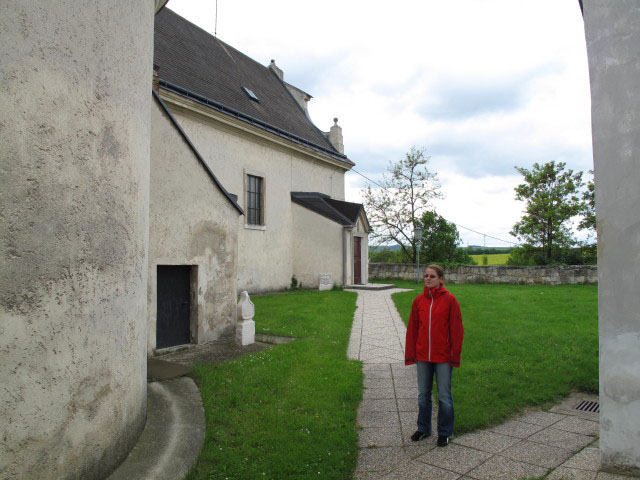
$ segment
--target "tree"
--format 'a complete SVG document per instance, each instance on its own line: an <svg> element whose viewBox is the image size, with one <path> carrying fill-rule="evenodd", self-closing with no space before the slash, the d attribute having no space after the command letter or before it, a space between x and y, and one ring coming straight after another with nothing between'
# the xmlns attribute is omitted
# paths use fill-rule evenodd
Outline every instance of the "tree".
<svg viewBox="0 0 640 480"><path fill-rule="evenodd" d="M591 233L596 233L595 195L595 187L593 178L586 183L586 190L582 193L583 207L583 217L578 226L578 230L587 230ZM593 170L588 172L593 175Z"/></svg>
<svg viewBox="0 0 640 480"><path fill-rule="evenodd" d="M524 168L515 167L523 176L526 183L518 185L515 189L517 200L522 200L526 202L525 214L520 221L515 224L511 234L534 246L540 246L547 262L552 260L554 247L567 247L575 243L572 233L568 225L569 221L584 210L584 204L578 195L580 189L583 185L582 178L582 172L564 171L566 163L552 161L542 165L535 163L531 171Z"/></svg>
<svg viewBox="0 0 640 480"><path fill-rule="evenodd" d="M419 226L423 228L423 234L420 252L421 263L468 264L472 263L471 257L460 247L461 241L459 233L455 224L448 221L439 215L434 211L427 211L422 216L419 222Z"/></svg>
<svg viewBox="0 0 640 480"><path fill-rule="evenodd" d="M392 250L384 248L379 249L369 248L369 261L376 263L402 263L402 252L399 250Z"/></svg>
<svg viewBox="0 0 640 480"><path fill-rule="evenodd" d="M421 216L429 207L433 199L441 198L440 187L436 174L428 171L427 166L430 157L426 156L424 150L412 147L405 157L396 163L390 162L385 175L380 183L381 189L373 189L368 183L363 194L364 204L371 225L373 229L372 238L377 240L379 244L386 244L394 242L401 246L404 261L412 263L416 261L417 244L413 237L413 231L418 224Z"/></svg>

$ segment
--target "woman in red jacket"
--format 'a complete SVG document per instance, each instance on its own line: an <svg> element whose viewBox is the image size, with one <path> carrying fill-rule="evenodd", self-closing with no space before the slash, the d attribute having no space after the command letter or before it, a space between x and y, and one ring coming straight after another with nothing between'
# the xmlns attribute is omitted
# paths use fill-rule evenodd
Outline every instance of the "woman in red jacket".
<svg viewBox="0 0 640 480"><path fill-rule="evenodd" d="M415 442L431 436L432 388L434 374L437 382L439 404L438 417L438 446L447 446L453 433L454 419L453 399L451 393L451 382L453 367L459 367L461 350L464 332L459 304L455 297L444 287L444 271L439 265L429 265L425 271L424 278L425 282L424 293L416 297L413 302L406 335L405 365L417 364L418 396L418 410L417 431L410 437Z"/></svg>

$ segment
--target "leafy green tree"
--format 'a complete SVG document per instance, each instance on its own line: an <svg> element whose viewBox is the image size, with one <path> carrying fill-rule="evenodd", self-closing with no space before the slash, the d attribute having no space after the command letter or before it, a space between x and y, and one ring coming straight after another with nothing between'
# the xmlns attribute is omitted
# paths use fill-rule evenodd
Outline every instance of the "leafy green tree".
<svg viewBox="0 0 640 480"><path fill-rule="evenodd" d="M392 250L383 248L378 250L369 249L369 258L370 262L379 263L403 263L402 251L398 250Z"/></svg>
<svg viewBox="0 0 640 480"><path fill-rule="evenodd" d="M583 217L578 226L578 230L587 230L591 233L596 233L595 195L595 187L593 178L586 183L586 188L582 195L582 199L584 204ZM594 172L592 170L588 172L593 175Z"/></svg>
<svg viewBox="0 0 640 480"><path fill-rule="evenodd" d="M434 211L425 211L419 221L417 225L423 228L423 233L420 251L420 257L421 263L427 264L431 263L454 264L472 264L472 260L465 250L460 247L461 241L459 233L455 224L448 221L439 215Z"/></svg>
<svg viewBox="0 0 640 480"><path fill-rule="evenodd" d="M433 199L441 198L440 185L437 179L437 174L430 172L427 167L430 157L426 156L424 150L412 147L405 157L396 163L390 162L387 171L380 184L383 188L373 188L368 183L363 193L364 204L373 232L370 236L380 244L388 244L395 243L401 246L403 260L412 263L416 262L417 243L413 237L413 231L418 224L421 216L430 206Z"/></svg>
<svg viewBox="0 0 640 480"><path fill-rule="evenodd" d="M541 165L536 162L531 170L515 167L524 177L525 183L519 185L515 188L517 200L521 200L526 202L525 214L520 221L515 224L511 234L531 245L540 247L547 263L553 260L554 247L569 247L575 243L572 232L569 226L569 221L584 210L584 204L579 195L580 189L583 185L582 178L582 172L564 171L566 163L552 161Z"/></svg>

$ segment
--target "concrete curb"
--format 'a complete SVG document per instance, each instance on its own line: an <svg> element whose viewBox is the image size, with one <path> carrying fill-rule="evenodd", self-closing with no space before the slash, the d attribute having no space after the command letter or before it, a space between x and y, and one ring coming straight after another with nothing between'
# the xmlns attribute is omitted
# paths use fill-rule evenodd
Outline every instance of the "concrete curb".
<svg viewBox="0 0 640 480"><path fill-rule="evenodd" d="M113 480L183 480L198 457L204 439L205 431L205 422L204 411L199 390L191 378L183 377L159 382L148 383L147 404L147 422L139 441L122 464L108 479Z"/></svg>

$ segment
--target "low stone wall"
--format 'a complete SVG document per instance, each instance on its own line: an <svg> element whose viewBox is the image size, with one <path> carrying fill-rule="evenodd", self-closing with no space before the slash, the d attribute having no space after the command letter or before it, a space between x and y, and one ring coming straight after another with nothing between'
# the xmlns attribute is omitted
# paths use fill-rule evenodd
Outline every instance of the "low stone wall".
<svg viewBox="0 0 640 480"><path fill-rule="evenodd" d="M556 285L561 284L597 284L597 266L591 265L565 266L497 266L462 266L445 268L445 278L447 283L521 284L535 285L542 284ZM395 278L415 280L417 274L416 265L408 264L376 263L369 263L369 279Z"/></svg>

